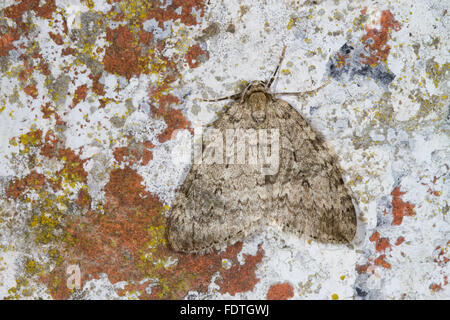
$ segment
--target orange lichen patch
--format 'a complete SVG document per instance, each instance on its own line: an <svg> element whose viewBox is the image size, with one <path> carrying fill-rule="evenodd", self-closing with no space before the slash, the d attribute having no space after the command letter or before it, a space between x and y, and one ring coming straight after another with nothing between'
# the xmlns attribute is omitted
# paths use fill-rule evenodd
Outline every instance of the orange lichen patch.
<svg viewBox="0 0 450 320"><path fill-rule="evenodd" d="M377 241L380 237L380 235L376 230L369 239L371 242Z"/></svg>
<svg viewBox="0 0 450 320"><path fill-rule="evenodd" d="M20 138L20 143L24 145L32 145L37 146L41 145L42 135L42 130L38 129L36 130L31 130L27 133L20 135L19 140Z"/></svg>
<svg viewBox="0 0 450 320"><path fill-rule="evenodd" d="M73 103L71 107L72 108L73 108L81 101L82 101L86 98L87 94L88 88L86 84L79 86L75 91L73 99Z"/></svg>
<svg viewBox="0 0 450 320"><path fill-rule="evenodd" d="M139 60L141 49L135 42L134 34L129 30L127 26L120 26L115 29L106 28L106 40L112 43L112 44L106 48L105 55L103 60L104 66L106 71L120 75L130 79L133 75L138 75L141 71Z"/></svg>
<svg viewBox="0 0 450 320"><path fill-rule="evenodd" d="M142 177L138 175L135 171L128 167L122 169L116 169L111 172L109 181L104 189L107 195L107 202L117 202L118 206L125 206L146 207L153 208L158 199L147 192L142 184Z"/></svg>
<svg viewBox="0 0 450 320"><path fill-rule="evenodd" d="M129 165L138 163L142 165L147 165L153 158L153 153L148 149L151 149L155 146L149 141L142 143L137 143L124 147L116 148L113 153L115 160L120 164L125 162Z"/></svg>
<svg viewBox="0 0 450 320"><path fill-rule="evenodd" d="M366 34L362 37L362 41L365 45L369 56L361 55L362 62L368 65L374 66L378 64L382 61L386 61L390 51L390 47L387 43L390 37L391 28L396 31L400 30L400 25L394 18L392 14L389 10L385 10L381 12L381 17L379 22L380 26L380 30L377 28L366 28Z"/></svg>
<svg viewBox="0 0 450 320"><path fill-rule="evenodd" d="M52 14L56 11L56 7L55 0L45 0L45 3L41 0L21 0L18 4L7 7L4 11L5 16L9 18L14 19L17 24L22 25L26 25L22 21L22 17L25 12L30 11L34 11L37 16L47 19L51 18ZM42 4L42 6L39 5Z"/></svg>
<svg viewBox="0 0 450 320"><path fill-rule="evenodd" d="M6 190L6 196L13 199L17 199L29 190L39 190L43 188L45 183L49 180L42 174L38 173L33 170L27 175L23 178L16 178L12 180Z"/></svg>
<svg viewBox="0 0 450 320"><path fill-rule="evenodd" d="M401 236L397 238L395 245L397 246L401 244L405 241L405 238Z"/></svg>
<svg viewBox="0 0 450 320"><path fill-rule="evenodd" d="M17 33L13 30L11 31L6 33L0 36L0 57L5 56L10 52L8 51L15 49L15 47L12 43L13 41L18 40L19 37L18 37Z"/></svg>
<svg viewBox="0 0 450 320"><path fill-rule="evenodd" d="M147 32L143 30L140 30L139 33L139 41L144 44L146 45L150 45L153 39L154 38L152 33L151 32Z"/></svg>
<svg viewBox="0 0 450 320"><path fill-rule="evenodd" d="M43 156L49 157L49 158L57 156L57 147L58 141L53 132L54 131L49 130L46 134L44 140L44 145L41 147L40 152Z"/></svg>
<svg viewBox="0 0 450 320"><path fill-rule="evenodd" d="M76 51L74 48L68 47L67 48L63 48L61 54L63 56L73 55L77 52Z"/></svg>
<svg viewBox="0 0 450 320"><path fill-rule="evenodd" d="M91 202L92 200L87 189L83 188L78 192L78 196L75 202L78 206L84 209L88 209L87 210L91 209Z"/></svg>
<svg viewBox="0 0 450 320"><path fill-rule="evenodd" d="M49 64L44 58L41 54L36 54L36 56L39 60L39 65L38 63L37 69L39 69L45 76L49 76L51 72L50 71L50 66Z"/></svg>
<svg viewBox="0 0 450 320"><path fill-rule="evenodd" d="M396 187L392 192L391 194L393 197L392 203L393 207L392 212L393 216L393 220L392 225L399 225L402 223L404 215L405 216L414 216L415 214L414 209L415 205L413 205L407 202L404 202L400 197L406 193L400 191L400 187Z"/></svg>
<svg viewBox="0 0 450 320"><path fill-rule="evenodd" d="M434 283L429 286L429 287L433 292L437 292L443 290L442 286L439 284Z"/></svg>
<svg viewBox="0 0 450 320"><path fill-rule="evenodd" d="M29 85L24 88L24 92L28 95L29 95L34 98L36 98L38 94L37 87L36 89L36 84L31 84L33 85Z"/></svg>
<svg viewBox="0 0 450 320"><path fill-rule="evenodd" d="M264 252L260 245L256 256L245 255L245 263L240 266L237 256L242 249L242 241L233 245L228 246L226 250L220 254L216 252L204 255L173 254L179 260L175 267L160 271L160 279L169 279L167 285L174 288L172 292L167 291L163 286L159 286L153 291L151 295L143 298L157 299L167 297L168 294L171 298L179 299L184 297L189 290L203 292L207 292L209 285L214 274L219 272L221 280L217 283L221 287L220 292L223 293L228 292L233 295L239 292L245 292L253 289L255 284L259 281L255 276L255 272L257 265L262 259ZM228 270L224 269L222 264L223 258L232 261L233 267ZM169 251L165 254L174 252Z"/></svg>
<svg viewBox="0 0 450 320"><path fill-rule="evenodd" d="M144 153L143 155L141 164L143 165L147 165L153 158L153 153L147 149L144 149Z"/></svg>
<svg viewBox="0 0 450 320"><path fill-rule="evenodd" d="M346 61L350 56L346 54L337 53L337 60L336 65L339 69L349 63L346 62Z"/></svg>
<svg viewBox="0 0 450 320"><path fill-rule="evenodd" d="M55 174L61 179L61 178L68 182L73 182L71 183L78 182L87 183L87 173L84 169L83 166L86 161L81 159L78 154L77 154L72 150L68 148L62 148L58 150L57 158L64 161L64 165L63 169L62 169Z"/></svg>
<svg viewBox="0 0 450 320"><path fill-rule="evenodd" d="M278 284L272 285L268 291L267 296L266 295L267 300L286 300L292 298L294 295L294 291L292 285L289 283L282 283Z"/></svg>
<svg viewBox="0 0 450 320"><path fill-rule="evenodd" d="M221 279L217 282L220 287L219 292L223 294L225 293L229 293L233 295L240 292L252 291L254 287L260 280L256 278L255 271L256 267L261 261L264 256L264 251L262 248L261 243L258 247L257 252L255 256L248 255L244 255L245 261L243 265L240 265L236 258L233 260L236 260L231 268L227 270L222 270L221 275ZM240 275L237 278L236 275Z"/></svg>
<svg viewBox="0 0 450 320"><path fill-rule="evenodd" d="M356 265L356 270L358 274L362 274L367 272L369 267L370 267L370 263L367 263L363 265Z"/></svg>
<svg viewBox="0 0 450 320"><path fill-rule="evenodd" d="M374 260L374 264L378 266L381 266L388 269L391 269L391 265L387 262L385 261L386 255L382 254L384 255L381 255Z"/></svg>
<svg viewBox="0 0 450 320"><path fill-rule="evenodd" d="M43 114L43 118L46 119L50 119L52 115L53 116L55 120L60 120L60 117L56 111L55 107L49 102L46 103L46 104L41 107L41 111ZM47 134L50 134L51 132L52 131L48 131Z"/></svg>
<svg viewBox="0 0 450 320"><path fill-rule="evenodd" d="M207 51L203 51L198 43L195 45L190 47L187 52L185 56L186 60L188 63L190 68L194 68L198 67L200 63L199 58L199 57L203 55L207 57L205 58L208 59L209 55Z"/></svg>
<svg viewBox="0 0 450 320"><path fill-rule="evenodd" d="M68 220L65 232L65 240L61 247L62 263L43 279L50 289L53 297L59 299L67 298L70 293L65 284L67 275L65 273L66 264L76 263L80 266L83 281L97 277L102 273L106 273L110 282L128 281L128 285L119 294L130 292L138 292L141 299L181 299L191 290L206 292L212 278L218 272L222 275L221 290L233 293L251 290L257 281L254 273L258 262L262 259L263 251L260 247L256 256L245 256L245 263L240 265L237 257L242 248L242 242L229 246L224 252L201 255L190 255L173 252L169 247L165 237L166 218L161 212L163 207L158 198L145 191L142 178L128 166L123 169L114 169L110 175L110 180L104 189L107 200L104 207L104 213L89 211L86 215ZM149 283L140 283L144 278L159 279L153 285L151 293L147 293L145 289ZM222 259L230 259L235 266L231 271L223 270Z"/></svg>
<svg viewBox="0 0 450 320"><path fill-rule="evenodd" d="M119 2L127 12L123 12L114 16L115 20L123 20L131 16L136 19L139 19L143 21L151 19L158 21L160 28L164 28L164 21L174 21L178 20L185 25L194 25L199 23L196 16L195 12L199 12L201 18L204 14L205 4L205 0L173 0L172 3L164 8L159 7L152 2L145 4L139 3L139 7L136 6L136 0L106 0L110 3ZM114 13L113 8L109 14Z"/></svg>
<svg viewBox="0 0 450 320"><path fill-rule="evenodd" d="M430 188L426 191L430 194L438 197L442 194L438 191L434 190Z"/></svg>
<svg viewBox="0 0 450 320"><path fill-rule="evenodd" d="M39 137L40 155L50 158L54 157L63 162L63 168L56 173L55 183L59 185L63 181L71 184L79 182L83 183L87 183L87 173L84 169L83 166L87 159L82 160L76 152L69 148L64 148L62 143L56 138L50 129L46 134L44 141L41 141L42 134L41 132Z"/></svg>
<svg viewBox="0 0 450 320"><path fill-rule="evenodd" d="M162 117L165 121L167 125L166 129L158 135L158 139L162 144L172 138L173 132L178 129L188 129L192 133L194 132L190 126L192 124L186 119L181 110L173 109L168 109L163 107L157 108L151 106L152 111L156 117Z"/></svg>
<svg viewBox="0 0 450 320"><path fill-rule="evenodd" d="M54 136L52 132L48 131L43 142L41 130L31 130L30 132L23 134L13 141L14 144L20 144L20 150L22 154L27 154L28 152L39 153L44 156L50 158L55 157L62 162L63 168L55 173L55 175L39 174L34 170L29 174L23 178L19 179L17 178L12 181L7 189L6 196L16 199L22 196L28 191L32 189L39 191L40 194L45 194L43 187L50 186L53 191L61 189L62 183L67 183L72 185L78 182L87 183L87 173L83 167L85 160L81 160L80 158L73 150L60 147L61 143L58 144L58 140ZM30 149L32 147L38 149Z"/></svg>
<svg viewBox="0 0 450 320"><path fill-rule="evenodd" d="M388 238L381 238L377 241L376 246L376 251L379 252L384 251L389 248L390 249L392 249Z"/></svg>
<svg viewBox="0 0 450 320"><path fill-rule="evenodd" d="M58 45L62 45L64 42L62 36L58 34L52 33L54 32L49 32L49 35L52 40Z"/></svg>
<svg viewBox="0 0 450 320"><path fill-rule="evenodd" d="M388 238L380 238L380 235L376 230L369 239L372 242L376 242L376 250L377 252L384 251L388 248L392 249Z"/></svg>
<svg viewBox="0 0 450 320"><path fill-rule="evenodd" d="M104 89L104 85L100 83L99 78L100 80L101 74L99 74L96 76L95 77L91 74L90 73L89 77L92 81L92 88L93 92L94 92L100 96L103 96L105 93Z"/></svg>
<svg viewBox="0 0 450 320"><path fill-rule="evenodd" d="M164 221L163 215L158 214L162 207L157 198L146 192L145 187L141 184L142 178L133 170L129 168L112 170L110 180L105 188L106 195L105 214L89 210L86 215L67 221L65 241L60 251L64 257L63 263L43 279L51 288L53 297L59 299L67 298L70 293L65 284L61 279L65 279L65 272L66 264L75 263L79 265L82 273L83 282L91 277L97 277L101 273L106 272L112 283L124 280L140 280L143 276L142 271L137 266L140 261L140 250L148 242L152 240L153 234L147 230L151 225L161 225Z"/></svg>
<svg viewBox="0 0 450 320"><path fill-rule="evenodd" d="M446 266L447 264L450 260L448 256L448 248L450 245L450 241L448 242L447 243L447 248L444 248L440 246L437 246L434 251L436 251L433 253L437 256L436 257L434 260L435 263L442 267Z"/></svg>

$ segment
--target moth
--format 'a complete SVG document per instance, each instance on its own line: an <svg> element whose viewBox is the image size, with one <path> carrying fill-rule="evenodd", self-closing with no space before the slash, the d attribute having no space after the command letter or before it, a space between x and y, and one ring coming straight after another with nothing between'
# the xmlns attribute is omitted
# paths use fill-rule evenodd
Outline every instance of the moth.
<svg viewBox="0 0 450 320"><path fill-rule="evenodd" d="M273 93L269 91L283 60L286 47L284 47L280 60L269 81L251 81L242 92L220 99L204 101L217 101L229 99L233 102L209 127L225 134L227 130L236 130L262 132L275 130L279 133L278 148L272 148L271 152L277 152L278 166L276 172L268 172L263 170L260 162L242 164L224 161L215 163L194 163L181 187L173 205L168 220L167 237L170 245L175 251L187 253L206 253L244 239L272 221L276 222L285 231L327 243L343 244L351 242L356 232L356 214L350 193L343 180L337 157L320 134L287 102L277 98L278 94L289 94L296 95L313 93L322 88L307 92ZM232 152L243 152L248 156L249 152L238 146ZM265 144L257 140L255 146L256 150ZM203 145L203 156L208 152L208 147Z"/></svg>

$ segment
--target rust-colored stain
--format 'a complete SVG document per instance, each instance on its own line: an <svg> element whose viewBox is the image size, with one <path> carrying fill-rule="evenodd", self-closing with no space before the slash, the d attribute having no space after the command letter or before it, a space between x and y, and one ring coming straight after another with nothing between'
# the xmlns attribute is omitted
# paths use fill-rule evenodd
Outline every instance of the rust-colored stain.
<svg viewBox="0 0 450 320"><path fill-rule="evenodd" d="M91 204L92 200L90 195L88 191L85 189L81 189L78 193L77 199L75 200L75 204L76 204L83 209L90 210L91 208Z"/></svg>
<svg viewBox="0 0 450 320"><path fill-rule="evenodd" d="M388 238L380 238L376 243L376 251L378 252L385 251L387 249L391 249L391 246Z"/></svg>
<svg viewBox="0 0 450 320"><path fill-rule="evenodd" d="M289 283L279 283L271 286L268 291L266 296L267 300L287 300L293 297L294 295L294 291L292 285Z"/></svg>
<svg viewBox="0 0 450 320"><path fill-rule="evenodd" d="M393 210L392 208L393 220L392 225L401 225L404 216L414 216L415 214L414 209L415 205L405 202L400 197L406 193L400 191L400 187L395 187L391 194L393 197L392 202Z"/></svg>
<svg viewBox="0 0 450 320"><path fill-rule="evenodd" d="M366 28L366 34L362 38L363 43L364 43L367 50L370 53L369 56L361 55L362 62L368 65L374 66L380 63L386 61L390 51L390 47L387 43L390 38L390 33L392 29L396 31L400 30L401 27L392 14L389 10L385 10L381 12L381 17L379 23L381 28Z"/></svg>

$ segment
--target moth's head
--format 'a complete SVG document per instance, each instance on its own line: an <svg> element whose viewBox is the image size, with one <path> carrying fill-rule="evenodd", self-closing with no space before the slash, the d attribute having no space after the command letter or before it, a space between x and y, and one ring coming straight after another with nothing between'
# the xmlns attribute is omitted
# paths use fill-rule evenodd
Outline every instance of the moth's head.
<svg viewBox="0 0 450 320"><path fill-rule="evenodd" d="M247 86L243 92L242 91L241 99L252 112L252 117L256 123L263 123L266 117L266 106L270 98L270 93L268 93L265 81L251 81Z"/></svg>
<svg viewBox="0 0 450 320"><path fill-rule="evenodd" d="M258 104L259 105L264 104L268 101L267 100L269 93L267 92L266 83L265 81L260 81L257 80L250 82L243 91L241 95L241 101L245 102L251 106L252 105Z"/></svg>

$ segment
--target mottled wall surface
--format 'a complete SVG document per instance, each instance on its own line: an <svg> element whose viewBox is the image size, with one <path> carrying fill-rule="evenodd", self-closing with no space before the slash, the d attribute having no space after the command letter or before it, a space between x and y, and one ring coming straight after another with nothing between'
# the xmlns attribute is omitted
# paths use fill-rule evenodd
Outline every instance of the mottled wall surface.
<svg viewBox="0 0 450 320"><path fill-rule="evenodd" d="M450 238L449 214L450 130L449 99L449 17L444 1L323 1L83 0L7 0L0 2L0 298L7 299L123 299L243 298L261 299L449 299L448 270ZM195 128L212 122L229 101L205 103L196 98L216 98L232 94L250 80L267 80L277 64L284 44L288 50L273 91L307 91L330 80L330 84L312 96L286 98L328 141L335 150L358 208L358 234L351 246L321 244L285 234L274 226L220 251L200 256L175 253L166 242L166 223L171 204L191 164L174 157L190 140ZM73 265L80 269L80 287L70 288Z"/></svg>

